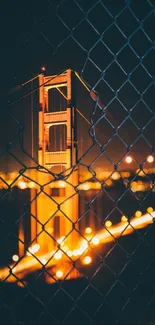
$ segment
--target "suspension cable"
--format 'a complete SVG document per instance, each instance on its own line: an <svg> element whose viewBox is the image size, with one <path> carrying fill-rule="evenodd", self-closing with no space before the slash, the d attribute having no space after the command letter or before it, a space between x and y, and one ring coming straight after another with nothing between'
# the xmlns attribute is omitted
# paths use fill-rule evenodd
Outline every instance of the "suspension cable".
<svg viewBox="0 0 155 325"><path fill-rule="evenodd" d="M76 107L76 111L80 114L78 115L81 115L86 122L90 125L92 126L92 125L88 119L83 115L81 111L79 111Z"/></svg>
<svg viewBox="0 0 155 325"><path fill-rule="evenodd" d="M88 92L92 91L90 89L80 76L78 73L78 72L75 71L75 74L76 76L87 90Z"/></svg>
<svg viewBox="0 0 155 325"><path fill-rule="evenodd" d="M27 81L21 84L22 87L34 80L40 76L42 75L40 74L38 74L36 75Z"/></svg>
<svg viewBox="0 0 155 325"><path fill-rule="evenodd" d="M49 83L49 82L53 80L57 77L65 72L67 70L62 70L61 72L56 75L52 76L51 77L50 79L46 81L42 84L38 86L31 91L27 92L27 93L16 100L13 101L8 103L9 105L9 106L16 103L25 98L31 94L35 92L41 88L42 87ZM29 80L25 83L17 86L14 88L9 92L7 94L17 91L19 89L20 89L33 78L32 78ZM35 75L34 79L36 78L40 75L41 75L43 74L38 74L36 77Z"/></svg>
<svg viewBox="0 0 155 325"><path fill-rule="evenodd" d="M63 97L67 100L67 96L62 92L64 91L60 91L62 90L58 87L56 87L56 88Z"/></svg>
<svg viewBox="0 0 155 325"><path fill-rule="evenodd" d="M82 84L87 90L90 94L92 98L95 102L97 102L98 105L100 109L103 109L104 107L103 101L102 103L101 100L99 100L95 92L89 88L82 78L80 76L78 73L78 72L75 71L75 74L76 76Z"/></svg>

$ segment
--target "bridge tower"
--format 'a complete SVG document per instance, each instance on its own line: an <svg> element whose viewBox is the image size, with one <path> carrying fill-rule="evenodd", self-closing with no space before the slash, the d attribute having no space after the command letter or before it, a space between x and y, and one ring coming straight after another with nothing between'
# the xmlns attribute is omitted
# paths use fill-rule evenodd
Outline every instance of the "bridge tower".
<svg viewBox="0 0 155 325"><path fill-rule="evenodd" d="M45 76L42 73L39 77L39 102L40 106L38 126L38 134L39 140L37 157L39 165L52 172L54 166L63 166L66 171L64 180L52 181L52 175L44 170L39 170L36 174L36 180L42 187L37 190L37 198L33 200L35 196L35 190L31 188L31 242L40 244L40 252L47 252L56 246L52 237L56 238L64 236L66 237L67 246L70 246L76 239L76 233L73 229L73 224L78 220L78 195L73 187L78 185L78 168L76 167L73 172L72 166L76 166L77 160L77 143L76 120L75 95L74 80L74 73L69 69L59 75ZM57 151L52 151L52 143L50 143L50 128L63 125L66 131L64 136L66 144L65 149ZM61 93L66 99L67 106L64 111L58 110L54 106L50 112L49 109L49 90L54 88Z"/></svg>

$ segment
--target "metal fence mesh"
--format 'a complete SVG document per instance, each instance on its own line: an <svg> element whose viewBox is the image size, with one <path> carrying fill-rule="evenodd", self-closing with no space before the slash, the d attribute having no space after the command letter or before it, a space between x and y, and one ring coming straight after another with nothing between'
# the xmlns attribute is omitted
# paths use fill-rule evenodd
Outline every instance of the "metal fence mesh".
<svg viewBox="0 0 155 325"><path fill-rule="evenodd" d="M60 0L50 0L41 2L25 3L23 8L19 1L2 4L1 31L2 59L5 64L1 67L3 77L1 83L0 172L0 324L151 324L155 323L154 292L155 288L154 277L155 266L154 251L154 208L154 176L155 172L154 159L154 111L155 5L154 0ZM78 78L76 92L77 101L78 163L68 170L50 171L38 163L36 154L37 138L32 140L32 135L37 133L38 113L37 98L40 88L34 78L27 85L23 82L35 73L42 63L48 67L48 75L59 75L69 68L77 72ZM69 254L61 242L57 242L61 220L56 219L54 224L56 236L52 232L49 222L62 211L62 206L66 200L72 200L74 196L78 196L79 204L78 220L73 224L65 212L62 217L70 221L70 230L65 235L64 242L73 233L86 244L79 254L73 237L72 247L74 251ZM51 216L43 224L33 213L32 206L41 194L52 203ZM74 189L72 196L58 203L55 198L57 194L57 187L48 193L48 182L53 185L54 181L64 182ZM53 253L45 252L40 258L35 250L29 250L41 234L46 232L46 241L54 248ZM55 129L51 135L51 141L55 138L54 150L59 151L56 138L60 140L61 151L65 146L63 139L63 130ZM32 242L30 226L31 220L39 224L40 231ZM77 166L79 170L79 184L70 183L69 175L73 175ZM41 185L36 180L39 173L51 177ZM22 257L17 254L19 245L23 251ZM61 106L66 107L62 99ZM4 30L4 23L9 27ZM10 260L14 255L14 263ZM8 93L8 88L14 89ZM56 100L51 105L56 105Z"/></svg>

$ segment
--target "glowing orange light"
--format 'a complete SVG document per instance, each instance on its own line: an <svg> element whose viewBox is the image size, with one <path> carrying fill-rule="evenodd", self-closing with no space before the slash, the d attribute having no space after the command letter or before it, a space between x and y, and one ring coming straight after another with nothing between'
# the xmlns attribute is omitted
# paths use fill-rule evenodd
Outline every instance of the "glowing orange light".
<svg viewBox="0 0 155 325"><path fill-rule="evenodd" d="M88 242L85 240L83 240L80 246L80 249L78 250L77 251L79 255L83 254L86 250L88 247ZM76 252L76 251L77 250L73 251Z"/></svg>
<svg viewBox="0 0 155 325"><path fill-rule="evenodd" d="M125 161L127 164L131 164L133 160L131 156L126 156Z"/></svg>
<svg viewBox="0 0 155 325"><path fill-rule="evenodd" d="M112 226L112 222L110 221L106 221L105 226L107 227L111 227Z"/></svg>
<svg viewBox="0 0 155 325"><path fill-rule="evenodd" d="M60 179L57 183L58 187L65 188L66 186L66 182L61 180Z"/></svg>
<svg viewBox="0 0 155 325"><path fill-rule="evenodd" d="M8 179L7 182L8 185L11 185L12 181L12 179Z"/></svg>
<svg viewBox="0 0 155 325"><path fill-rule="evenodd" d="M82 185L82 189L86 191L90 189L90 185L87 183L86 183Z"/></svg>
<svg viewBox="0 0 155 325"><path fill-rule="evenodd" d="M59 278L62 278L63 274L63 271L59 270L56 272L56 276Z"/></svg>
<svg viewBox="0 0 155 325"><path fill-rule="evenodd" d="M94 245L98 245L99 243L99 239L96 237L95 236L92 240L92 242Z"/></svg>
<svg viewBox="0 0 155 325"><path fill-rule="evenodd" d="M65 236L61 236L63 237L60 237L57 241L58 244L64 245L64 242Z"/></svg>
<svg viewBox="0 0 155 325"><path fill-rule="evenodd" d="M135 216L139 218L140 217L142 216L142 212L140 211L136 211Z"/></svg>
<svg viewBox="0 0 155 325"><path fill-rule="evenodd" d="M129 178L130 177L130 173L128 172L121 172L121 176L124 178Z"/></svg>
<svg viewBox="0 0 155 325"><path fill-rule="evenodd" d="M131 219L129 224L128 225L121 223L112 227L111 226L110 232L105 229L102 229L92 241L92 242L97 238L101 244L114 241L114 237L122 236L127 235L134 232L134 228L139 229L146 227L148 225L153 223L153 219L155 219L155 212L154 210L151 214L151 215L148 213L138 218L135 218ZM35 271L40 269L42 266L42 264L47 264L44 262L48 261L55 252L56 251L41 255L37 259L32 256L29 258L25 257L22 259L20 259L19 263L14 268L14 264L10 265L10 268L6 267L2 269L0 269L0 280L3 280L2 281L7 278L8 283L9 282L14 282L16 281L16 277L14 277L10 276L10 269L11 267L13 273L17 275L24 276L30 272L30 269ZM81 261L85 264L89 264L92 260L90 256L87 256ZM51 259L47 267L52 267L50 266L55 265L55 263L54 259ZM82 245L86 246L87 242L86 241L82 241ZM64 262L65 260L65 254L63 254ZM79 250L75 251L79 254ZM37 260L39 260L43 263L38 263L40 262Z"/></svg>
<svg viewBox="0 0 155 325"><path fill-rule="evenodd" d="M59 251L55 253L54 256L55 259L58 260L62 258L62 253L63 252Z"/></svg>
<svg viewBox="0 0 155 325"><path fill-rule="evenodd" d="M124 214L121 219L122 222L127 222L128 220L128 219Z"/></svg>
<svg viewBox="0 0 155 325"><path fill-rule="evenodd" d="M10 173L9 174L11 179L14 180L16 177L18 173L19 172L12 172Z"/></svg>
<svg viewBox="0 0 155 325"><path fill-rule="evenodd" d="M40 245L39 244L35 244L30 247L28 249L27 255L30 256L31 256L31 254L37 253L39 251L40 247Z"/></svg>
<svg viewBox="0 0 155 325"><path fill-rule="evenodd" d="M15 254L15 255L12 256L12 260L15 262L17 262L19 260L19 256Z"/></svg>
<svg viewBox="0 0 155 325"><path fill-rule="evenodd" d="M152 213L154 211L152 207L148 207L147 210L148 213Z"/></svg>
<svg viewBox="0 0 155 325"><path fill-rule="evenodd" d="M92 228L91 227L87 227L85 230L86 235L87 234L91 234L92 232Z"/></svg>
<svg viewBox="0 0 155 325"><path fill-rule="evenodd" d="M112 177L113 180L117 180L120 179L120 174L118 172L114 172L111 177Z"/></svg>
<svg viewBox="0 0 155 325"><path fill-rule="evenodd" d="M18 183L18 187L21 189L26 189L27 186L26 182L22 181L19 181Z"/></svg>
<svg viewBox="0 0 155 325"><path fill-rule="evenodd" d="M152 163L154 161L154 157L151 155L149 155L146 160L147 160L148 163Z"/></svg>
<svg viewBox="0 0 155 325"><path fill-rule="evenodd" d="M30 188L34 188L36 184L34 182L30 181L28 184L29 189Z"/></svg>
<svg viewBox="0 0 155 325"><path fill-rule="evenodd" d="M111 180L109 179L108 180L107 179L105 183L107 186L111 186L113 184Z"/></svg>
<svg viewBox="0 0 155 325"><path fill-rule="evenodd" d="M73 250L73 256L78 256L79 254L79 250Z"/></svg>
<svg viewBox="0 0 155 325"><path fill-rule="evenodd" d="M100 189L101 188L101 184L98 182L96 182L95 185L96 189Z"/></svg>
<svg viewBox="0 0 155 325"><path fill-rule="evenodd" d="M52 227L48 227L47 230L47 231L49 234L53 233L54 229Z"/></svg>
<svg viewBox="0 0 155 325"><path fill-rule="evenodd" d="M72 251L68 251L67 254L70 258L73 254Z"/></svg>
<svg viewBox="0 0 155 325"><path fill-rule="evenodd" d="M92 262L92 258L89 256L85 256L83 260L83 263L87 265L91 263Z"/></svg>
<svg viewBox="0 0 155 325"><path fill-rule="evenodd" d="M137 182L135 181L134 180L131 184L131 187L136 187L137 186Z"/></svg>
<svg viewBox="0 0 155 325"><path fill-rule="evenodd" d="M41 258L40 260L43 265L46 265L47 264L47 260L45 258Z"/></svg>

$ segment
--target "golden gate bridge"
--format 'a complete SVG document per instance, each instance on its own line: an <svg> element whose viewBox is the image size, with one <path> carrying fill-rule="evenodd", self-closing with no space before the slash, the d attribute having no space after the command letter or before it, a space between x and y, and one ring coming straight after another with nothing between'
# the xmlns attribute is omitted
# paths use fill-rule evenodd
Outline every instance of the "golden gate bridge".
<svg viewBox="0 0 155 325"><path fill-rule="evenodd" d="M0 280L22 284L26 275L43 267L52 271L46 278L46 282L51 282L55 279L65 279L74 270L72 277L80 277L78 270L81 264L86 266L93 263L92 251L103 244L114 241L118 237L132 233L136 229L140 229L154 222L155 214L151 206L144 215L138 210L130 222L126 216L122 216L121 222L113 226L110 220L106 221L100 228L97 233L93 231L93 224L85 229L84 236L79 229L79 191L83 190L87 191L93 188L101 191L103 184L97 181L93 182L89 180L79 183L79 172L77 151L78 147L77 134L77 124L76 115L77 111L92 127L92 125L76 107L75 102L74 78L77 77L87 90L100 109L104 109L104 106L95 94L80 77L77 73L69 69L59 75L49 76L45 76L44 73L38 75L39 81L39 98L40 110L38 114L38 145L36 148L32 137L32 158L34 154L37 150L38 168L29 169L18 175L14 181L12 176L8 179L2 175L0 187L2 188L12 187L16 185L21 189L30 188L30 194L31 216L30 221L31 243L25 253L25 232L22 225L19 228L19 243L18 254L13 254L13 263L6 267L0 269ZM65 100L65 106L63 110L55 111L57 110L49 111L49 90L56 89ZM65 141L59 146L59 150L53 152L50 137L50 132L61 125L61 140ZM130 176L129 172L121 172L105 173L105 177L104 186L110 186L112 181L118 180L126 174L126 179ZM131 188L133 192L137 190L138 186L141 186L141 191L145 189L143 182L131 182ZM149 155L146 160L151 164L154 159L153 155ZM132 157L128 155L125 158L127 163L132 163ZM144 174L149 173L149 170L139 170L139 174ZM60 173L54 172L56 171L61 167ZM150 173L154 170L150 168Z"/></svg>

